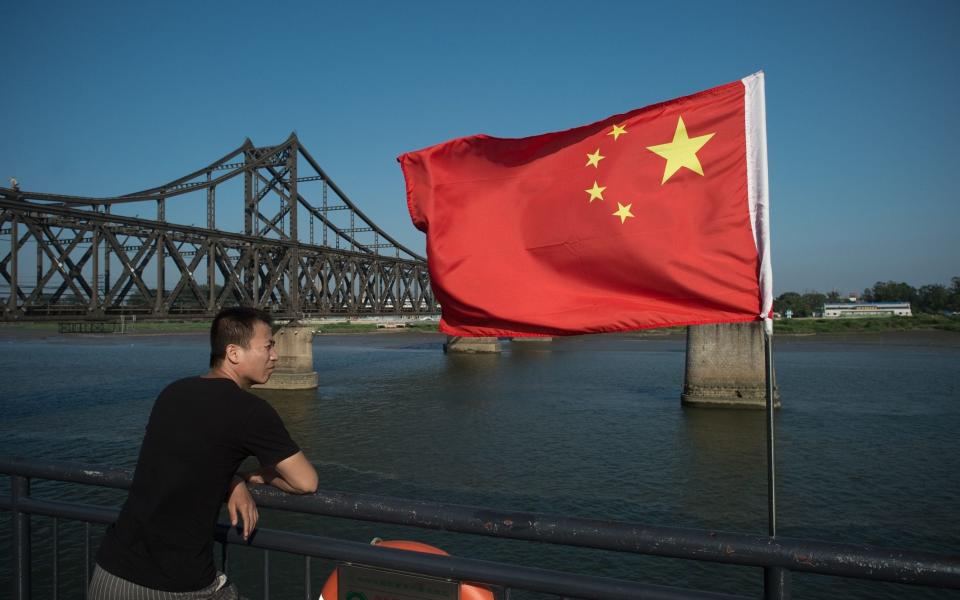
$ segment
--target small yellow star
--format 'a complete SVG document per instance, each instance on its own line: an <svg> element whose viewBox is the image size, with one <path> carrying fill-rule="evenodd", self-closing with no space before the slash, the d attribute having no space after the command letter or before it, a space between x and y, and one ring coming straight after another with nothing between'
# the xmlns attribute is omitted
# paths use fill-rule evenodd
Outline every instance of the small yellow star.
<svg viewBox="0 0 960 600"><path fill-rule="evenodd" d="M596 199L604 200L602 194L606 187L604 186L599 186L597 182L595 181L592 188L584 190L586 193L590 194L590 204Z"/></svg>
<svg viewBox="0 0 960 600"><path fill-rule="evenodd" d="M681 168L685 167L703 176L702 167L696 154L715 134L711 133L689 139L682 117L679 117L673 140L669 143L648 147L646 148L667 160L661 184L665 183L669 178Z"/></svg>
<svg viewBox="0 0 960 600"><path fill-rule="evenodd" d="M614 124L612 127L612 131L606 135L613 135L615 142L619 136L624 134L628 132L623 125L619 125Z"/></svg>
<svg viewBox="0 0 960 600"><path fill-rule="evenodd" d="M588 161L585 166L593 166L598 169L598 162L606 157L600 155L599 147L593 154L587 153Z"/></svg>
<svg viewBox="0 0 960 600"><path fill-rule="evenodd" d="M620 217L621 221L621 224L625 223L627 218L634 218L634 216L631 212L632 204L629 204L625 206L618 202L618 210L611 214Z"/></svg>

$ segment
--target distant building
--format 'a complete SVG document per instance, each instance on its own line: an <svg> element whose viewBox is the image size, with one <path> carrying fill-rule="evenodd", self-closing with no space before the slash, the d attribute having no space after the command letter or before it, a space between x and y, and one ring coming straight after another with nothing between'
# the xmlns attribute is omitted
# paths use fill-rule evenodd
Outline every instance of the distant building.
<svg viewBox="0 0 960 600"><path fill-rule="evenodd" d="M872 303L828 303L823 305L823 318L851 318L874 317L907 316L912 316L910 302L874 302Z"/></svg>

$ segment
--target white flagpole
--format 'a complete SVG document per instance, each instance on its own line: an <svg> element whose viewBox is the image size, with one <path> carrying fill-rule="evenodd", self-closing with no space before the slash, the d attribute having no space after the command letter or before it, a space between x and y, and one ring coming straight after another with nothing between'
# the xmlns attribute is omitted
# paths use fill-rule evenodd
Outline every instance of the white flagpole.
<svg viewBox="0 0 960 600"><path fill-rule="evenodd" d="M766 380L766 406L767 468L768 490L768 532L771 537L776 537L776 497L775 474L775 445L774 422L774 393L773 370L772 335L764 333Z"/></svg>
<svg viewBox="0 0 960 600"><path fill-rule="evenodd" d="M762 71L742 79L745 90L745 117L748 197L751 223L760 263L759 282L761 294L761 309L759 317L763 320L766 376L766 410L768 502L768 532L771 538L777 537L774 414L774 385L772 343L773 325L770 318L773 302L773 297L769 210L769 188L767 158L764 76ZM765 567L764 572L764 597L768 600L789 598L788 571L779 567Z"/></svg>

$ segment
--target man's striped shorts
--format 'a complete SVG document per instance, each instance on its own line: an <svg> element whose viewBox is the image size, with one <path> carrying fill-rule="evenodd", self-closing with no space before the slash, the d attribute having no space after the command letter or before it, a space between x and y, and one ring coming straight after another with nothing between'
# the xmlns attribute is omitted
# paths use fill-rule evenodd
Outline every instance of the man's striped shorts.
<svg viewBox="0 0 960 600"><path fill-rule="evenodd" d="M144 587L114 575L96 565L93 574L87 596L87 600L240 600L239 594L233 583L229 582L223 573L218 573L213 583L203 589L184 592L170 592Z"/></svg>

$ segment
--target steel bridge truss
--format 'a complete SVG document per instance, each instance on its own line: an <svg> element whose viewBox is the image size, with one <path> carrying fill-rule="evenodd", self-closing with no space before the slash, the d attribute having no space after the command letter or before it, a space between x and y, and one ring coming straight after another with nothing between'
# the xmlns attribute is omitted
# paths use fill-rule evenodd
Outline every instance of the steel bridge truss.
<svg viewBox="0 0 960 600"><path fill-rule="evenodd" d="M98 320L136 314L145 318L208 318L227 305L247 305L269 310L279 318L346 315L412 315L437 313L425 260L396 241L359 210L292 135L281 145L256 148L249 139L237 149L204 168L162 186L118 197L94 198L27 192L14 188L0 188L0 295L2 320ZM169 202L198 200L206 207L206 227L169 223L164 216ZM218 188L221 198L239 204L237 196L242 193L243 223L241 232L221 231L216 226ZM156 220L116 214L144 204L156 206ZM303 241L302 220L309 220L309 239ZM307 186L320 197L306 198Z"/></svg>

